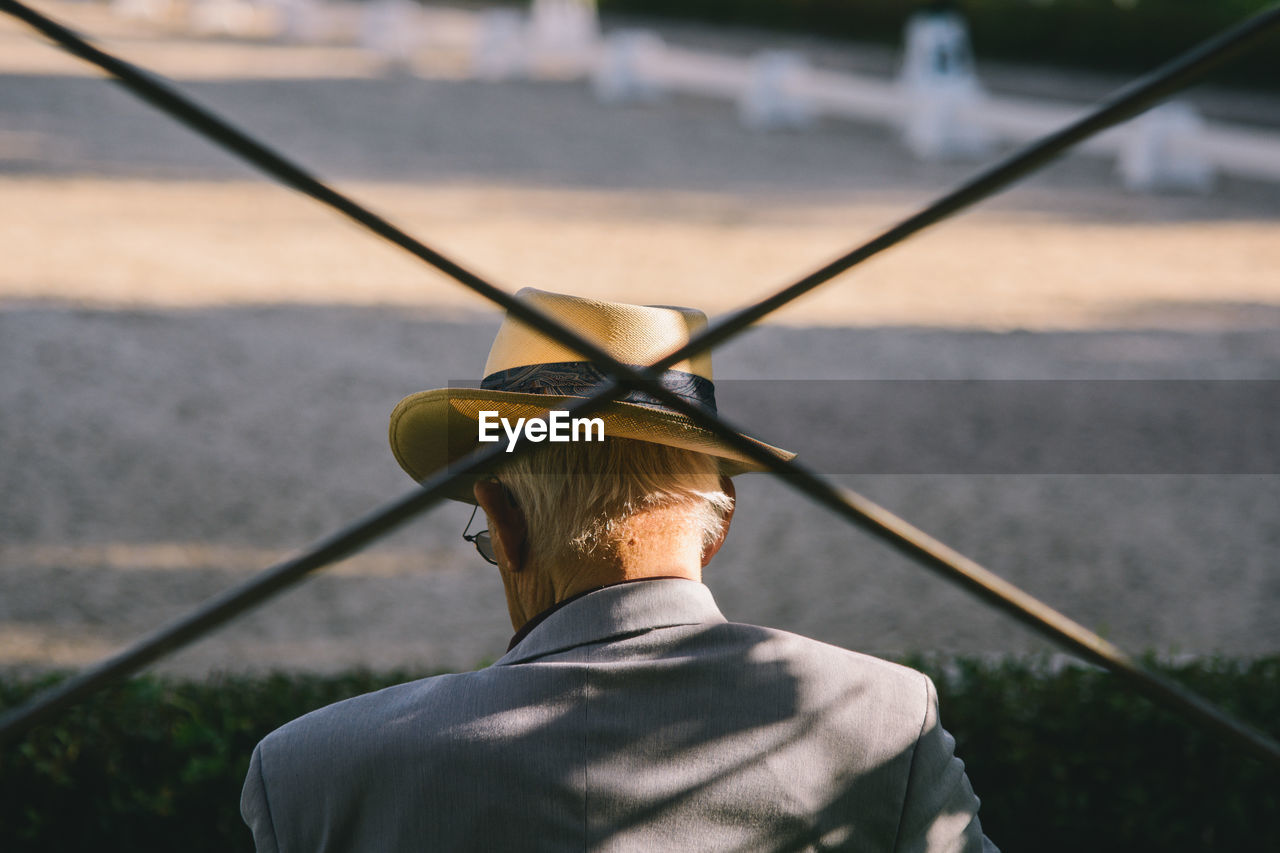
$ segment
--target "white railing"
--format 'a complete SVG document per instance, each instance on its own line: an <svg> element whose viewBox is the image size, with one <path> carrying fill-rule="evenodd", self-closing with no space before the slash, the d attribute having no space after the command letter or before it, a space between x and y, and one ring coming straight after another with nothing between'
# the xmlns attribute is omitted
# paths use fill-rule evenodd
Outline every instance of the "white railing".
<svg viewBox="0 0 1280 853"><path fill-rule="evenodd" d="M651 101L666 93L735 101L745 125L803 128L819 117L885 124L900 130L905 144L920 158L981 156L993 142L1023 143L1042 136L1086 113L1088 106L989 94L978 85L970 63L962 63L956 78L929 80L929 73L906 67L899 81L810 67L802 55L768 51L747 57L665 45L654 33L633 31L601 37L594 0L533 0L527 13L511 9L477 11L421 6L402 0L368 0L362 3L317 0L193 0L177 0L114 0L113 9L135 20L173 28L175 20L189 34L229 33L240 23L280 40L343 42L361 45L393 65L412 70L415 56L435 50L470 56L469 73L482 79L545 78L590 80L602 102ZM1280 132L1203 121L1185 105L1169 104L1088 141L1080 150L1117 159L1117 171L1132 189L1206 189L1217 172L1280 182ZM943 22L914 28L916 43L903 53L917 66L928 62L928 49L943 43L953 56L957 44Z"/></svg>

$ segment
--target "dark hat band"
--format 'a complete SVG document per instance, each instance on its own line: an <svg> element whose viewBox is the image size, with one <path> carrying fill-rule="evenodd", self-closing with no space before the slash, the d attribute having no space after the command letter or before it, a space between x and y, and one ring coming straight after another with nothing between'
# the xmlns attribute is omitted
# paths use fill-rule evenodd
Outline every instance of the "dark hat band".
<svg viewBox="0 0 1280 853"><path fill-rule="evenodd" d="M557 396L585 396L596 386L608 380L609 376L590 362L559 362L523 366L493 373L485 377L481 383L481 389L520 393ZM667 369L658 378L659 383L668 391L709 412L717 412L713 381L695 374ZM669 406L646 392L638 389L630 389L618 400L658 409L669 410ZM640 370L646 369L647 365L631 365Z"/></svg>

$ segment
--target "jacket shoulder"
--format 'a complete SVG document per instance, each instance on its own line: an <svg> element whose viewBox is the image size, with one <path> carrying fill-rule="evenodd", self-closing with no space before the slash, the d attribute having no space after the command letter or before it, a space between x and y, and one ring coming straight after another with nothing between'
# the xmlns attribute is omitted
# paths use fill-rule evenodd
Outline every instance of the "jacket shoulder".
<svg viewBox="0 0 1280 853"><path fill-rule="evenodd" d="M472 673L433 676L389 687L336 702L312 711L289 722L268 734L258 746L263 755L264 773L269 773L274 763L269 759L288 755L291 762L331 762L364 754L381 733L395 728L396 722L436 695L449 692L458 686L458 680Z"/></svg>
<svg viewBox="0 0 1280 853"><path fill-rule="evenodd" d="M752 647L751 660L762 661L771 658L786 659L802 673L817 675L839 682L856 681L900 695L905 699L915 698L923 710L930 682L927 676L915 669L877 657L830 644L784 630L739 623L726 623L718 628L725 633Z"/></svg>

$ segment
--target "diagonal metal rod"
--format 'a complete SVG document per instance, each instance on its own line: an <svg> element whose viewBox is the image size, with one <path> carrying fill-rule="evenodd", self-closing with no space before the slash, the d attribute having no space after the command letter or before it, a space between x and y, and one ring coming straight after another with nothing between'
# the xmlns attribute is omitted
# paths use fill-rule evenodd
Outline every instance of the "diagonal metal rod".
<svg viewBox="0 0 1280 853"><path fill-rule="evenodd" d="M865 498L832 487L795 463L783 463L741 436L731 426L663 392L647 373L621 364L586 342L390 226L139 70L95 49L62 27L9 0L1 0L0 8L21 7L26 14L18 15L58 41L72 40L76 53L115 74L132 89L143 88L145 98L170 113L175 102L187 116L177 117L294 187L330 204L434 265L546 332L562 338L624 380L625 385L607 381L594 397L570 408L572 412L592 410L630 386L646 388L776 471L785 474L797 488L1010 613L1065 646L1125 677L1142 692L1202 722L1252 754L1280 763L1280 747L1256 730L1227 716L1196 695L1167 680L1141 669L1123 652ZM325 540L302 556L276 567L165 628L136 645L0 720L0 738L16 733L106 683L123 676L209 630L318 567L337 560L435 502L458 479L495 461L501 450L494 448L468 457L461 472L428 480L423 488ZM952 206L931 222L994 192L1034 167L1027 166L1020 171L1005 170L1003 179L961 204L954 192L941 201ZM1214 40L1218 47L1198 49L1202 71L1226 58L1225 36ZM840 264L840 260L789 289L779 305L822 283L812 279ZM860 261L857 250L841 260L846 264L825 276L824 281ZM1241 38L1255 38L1258 32L1247 25L1232 30ZM1111 124L1141 109L1130 102L1130 113L1116 112ZM1046 160L1088 133L1084 133L1049 152ZM730 318L747 326L749 311ZM1181 86L1195 77L1183 68ZM900 240L930 223L924 222L896 239ZM683 349L694 350L699 338ZM1138 94L1153 87L1138 85Z"/></svg>

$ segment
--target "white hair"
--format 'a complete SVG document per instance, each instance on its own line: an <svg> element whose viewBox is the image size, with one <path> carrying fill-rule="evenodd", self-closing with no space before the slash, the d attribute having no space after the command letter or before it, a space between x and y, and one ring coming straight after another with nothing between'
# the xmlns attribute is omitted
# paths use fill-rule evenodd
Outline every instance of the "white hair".
<svg viewBox="0 0 1280 853"><path fill-rule="evenodd" d="M714 456L644 441L608 437L602 442L581 442L547 445L505 464L497 474L526 516L533 551L551 560L608 553L627 532L627 522L639 513L659 508L688 507L678 521L690 533L696 532L705 548L719 538L725 516L733 509L733 499L721 488L719 468Z"/></svg>

